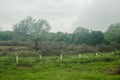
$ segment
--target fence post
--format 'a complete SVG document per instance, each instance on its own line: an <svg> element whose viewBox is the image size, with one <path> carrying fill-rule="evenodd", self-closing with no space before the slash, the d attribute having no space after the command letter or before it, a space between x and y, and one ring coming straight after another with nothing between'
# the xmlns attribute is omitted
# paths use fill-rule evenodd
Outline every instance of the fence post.
<svg viewBox="0 0 120 80"><path fill-rule="evenodd" d="M113 51L111 54L113 55Z"/></svg>
<svg viewBox="0 0 120 80"><path fill-rule="evenodd" d="M16 61L18 64L19 61L18 54L16 57Z"/></svg>
<svg viewBox="0 0 120 80"><path fill-rule="evenodd" d="M62 54L60 54L60 58L62 61Z"/></svg>
<svg viewBox="0 0 120 80"><path fill-rule="evenodd" d="M96 56L98 56L98 53L96 53Z"/></svg>
<svg viewBox="0 0 120 80"><path fill-rule="evenodd" d="M79 60L81 58L81 54L79 54Z"/></svg>
<svg viewBox="0 0 120 80"><path fill-rule="evenodd" d="M43 56L39 55L39 59L43 58L41 57Z"/></svg>

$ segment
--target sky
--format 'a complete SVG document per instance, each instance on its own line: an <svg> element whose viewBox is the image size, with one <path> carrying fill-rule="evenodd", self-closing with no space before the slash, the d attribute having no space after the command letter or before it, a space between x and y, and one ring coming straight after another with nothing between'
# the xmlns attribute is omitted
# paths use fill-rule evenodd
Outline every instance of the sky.
<svg viewBox="0 0 120 80"><path fill-rule="evenodd" d="M82 27L87 28L91 30L99 30L104 31L108 28L110 24L112 24L120 22L120 0L0 0L0 28L3 30L11 30L13 29L13 25L20 22L22 20L28 16L31 16L36 19L45 19L48 21L52 28L51 29L52 32L56 32L60 31L65 32L72 32L77 27Z"/></svg>

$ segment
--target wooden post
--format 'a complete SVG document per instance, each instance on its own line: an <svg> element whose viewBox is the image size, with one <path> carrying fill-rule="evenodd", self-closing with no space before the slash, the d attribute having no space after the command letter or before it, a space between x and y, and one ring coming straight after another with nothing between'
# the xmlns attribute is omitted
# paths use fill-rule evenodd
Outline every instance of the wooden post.
<svg viewBox="0 0 120 80"><path fill-rule="evenodd" d="M19 62L18 55L16 57L16 62L18 63Z"/></svg>
<svg viewBox="0 0 120 80"><path fill-rule="evenodd" d="M96 53L96 56L98 56L98 53Z"/></svg>
<svg viewBox="0 0 120 80"><path fill-rule="evenodd" d="M39 59L43 58L41 57L43 56L39 55Z"/></svg>
<svg viewBox="0 0 120 80"><path fill-rule="evenodd" d="M62 54L60 54L60 58L62 61Z"/></svg>
<svg viewBox="0 0 120 80"><path fill-rule="evenodd" d="M79 60L81 58L81 54L79 54Z"/></svg>
<svg viewBox="0 0 120 80"><path fill-rule="evenodd" d="M111 54L113 55L113 51Z"/></svg>

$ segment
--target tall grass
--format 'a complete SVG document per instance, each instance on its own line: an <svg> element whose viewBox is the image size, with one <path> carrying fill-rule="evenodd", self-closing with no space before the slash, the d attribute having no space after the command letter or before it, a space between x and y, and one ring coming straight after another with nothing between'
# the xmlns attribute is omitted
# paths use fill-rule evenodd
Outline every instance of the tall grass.
<svg viewBox="0 0 120 80"><path fill-rule="evenodd" d="M89 53L85 54L82 54L81 58L79 58L77 54L75 55L64 55L63 53L63 59L60 59L60 56L42 56L41 60L40 58L39 60L39 56L30 56L22 57L24 56L19 56L19 61L17 64L15 56L8 56L0 57L0 80L37 80L120 80L120 75L118 74L114 74L113 76L113 73L119 72L118 64L119 66L120 64L120 58L118 55L109 53L99 53L98 57L97 55L96 57L95 53Z"/></svg>

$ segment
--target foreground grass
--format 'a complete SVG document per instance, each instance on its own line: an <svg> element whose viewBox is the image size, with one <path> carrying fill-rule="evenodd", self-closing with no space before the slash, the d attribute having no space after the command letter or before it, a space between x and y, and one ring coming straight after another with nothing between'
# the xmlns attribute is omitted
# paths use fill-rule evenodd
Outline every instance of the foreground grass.
<svg viewBox="0 0 120 80"><path fill-rule="evenodd" d="M15 57L14 56L12 57L8 56L4 57L0 57L0 80L120 80L120 75L115 72L117 72L117 68L120 64L120 61L119 56L112 55L110 54L106 54L102 56L97 56L97 57L92 54L85 54L79 59L77 55L71 56L64 56L62 60L58 57L57 56L51 57L44 57L40 60L36 57L20 57L19 62L20 63L16 63L15 61Z"/></svg>

